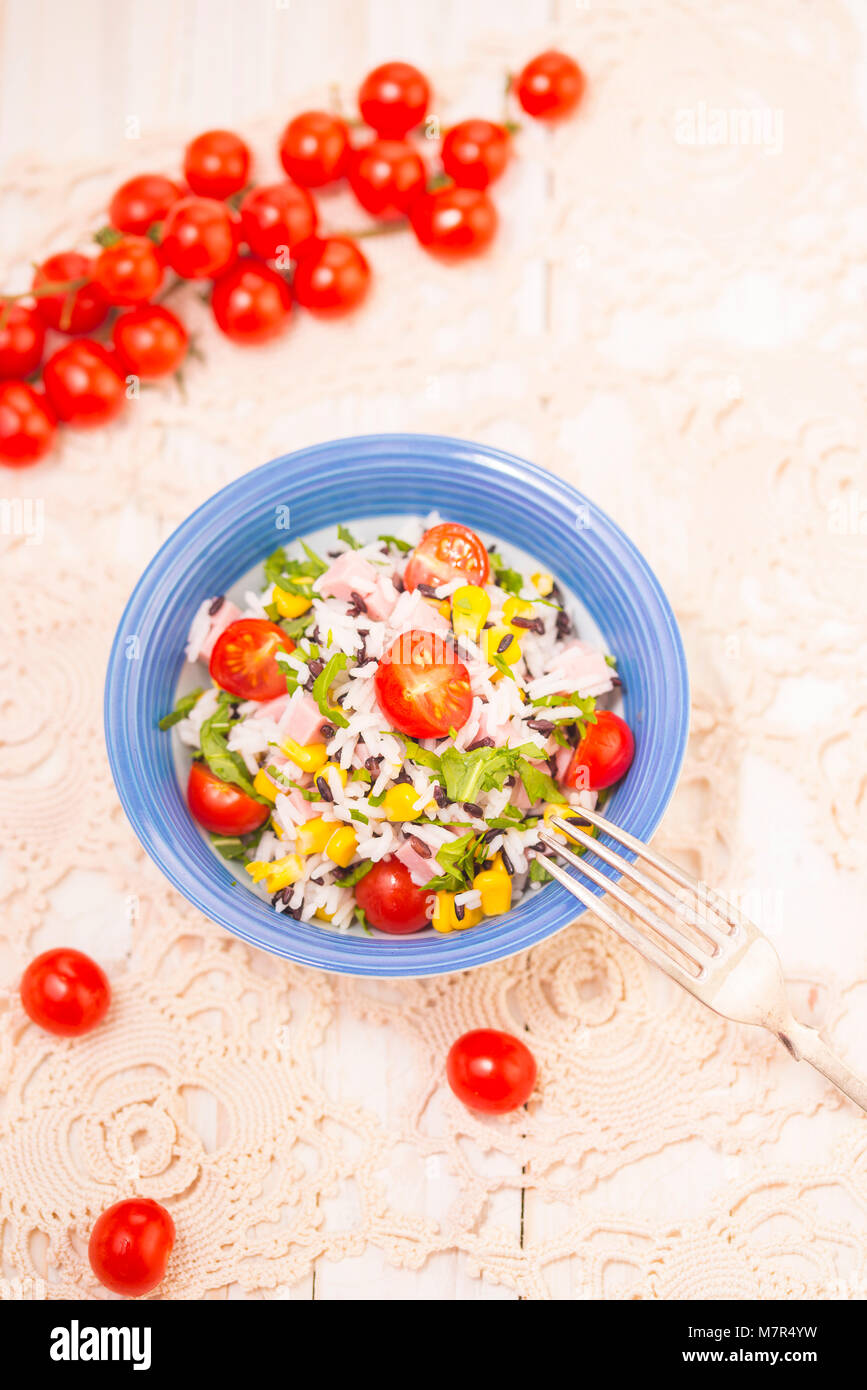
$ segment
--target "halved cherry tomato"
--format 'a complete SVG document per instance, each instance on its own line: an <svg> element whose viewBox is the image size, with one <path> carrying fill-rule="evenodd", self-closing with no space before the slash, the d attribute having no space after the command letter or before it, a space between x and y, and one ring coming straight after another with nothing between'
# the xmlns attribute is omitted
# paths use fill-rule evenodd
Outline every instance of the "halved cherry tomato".
<svg viewBox="0 0 867 1390"><path fill-rule="evenodd" d="M96 1278L107 1288L131 1299L149 1292L163 1280L175 1237L175 1227L171 1216L165 1208L151 1198L135 1197L118 1202L102 1213L93 1225L88 1248L89 1261Z"/></svg>
<svg viewBox="0 0 867 1390"><path fill-rule="evenodd" d="M422 194L415 199L410 210L410 222L419 244L431 254L445 261L455 261L481 254L492 241L498 226L498 216L495 206L484 190L476 188L447 186Z"/></svg>
<svg viewBox="0 0 867 1390"><path fill-rule="evenodd" d="M448 1083L456 1096L469 1108L491 1114L503 1114L518 1108L529 1098L536 1081L537 1067L533 1055L520 1039L502 1031L490 1029L477 1029L462 1035L449 1050L446 1066Z"/></svg>
<svg viewBox="0 0 867 1390"><path fill-rule="evenodd" d="M248 181L251 164L251 153L245 142L236 134L225 130L217 129L201 133L187 145L184 157L184 175L193 193L222 200L243 189Z"/></svg>
<svg viewBox="0 0 867 1390"><path fill-rule="evenodd" d="M44 393L36 390L27 382L16 380L0 381L0 463L10 467L25 467L34 463L48 452L54 441L57 425L55 411Z"/></svg>
<svg viewBox="0 0 867 1390"><path fill-rule="evenodd" d="M634 737L627 723L620 716L610 711L602 709L596 711L597 723L588 723L584 737L580 741L562 779L563 787L593 790L601 790L614 784L626 773L634 757Z"/></svg>
<svg viewBox="0 0 867 1390"><path fill-rule="evenodd" d="M109 305L101 289L92 280L94 260L77 252L63 252L51 256L36 269L32 284L34 290L50 284L60 284L83 279L88 281L77 290L39 296L36 301L38 313L46 325L72 335L90 332L102 323L109 311Z"/></svg>
<svg viewBox="0 0 867 1390"><path fill-rule="evenodd" d="M112 226L125 233L144 235L153 224L162 220L171 206L183 196L183 189L179 184L161 174L143 174L132 178L119 187L113 196L109 208L109 217Z"/></svg>
<svg viewBox="0 0 867 1390"><path fill-rule="evenodd" d="M46 361L43 372L45 391L58 418L65 423L84 428L99 426L114 418L122 409L126 400L123 366L117 355L95 340L84 338L64 345Z"/></svg>
<svg viewBox="0 0 867 1390"><path fill-rule="evenodd" d="M329 113L317 111L308 111L300 114L288 123L282 135L279 147L279 156L286 173L297 183L307 187L320 187L342 177L345 172L349 149L349 131L345 121Z"/></svg>
<svg viewBox="0 0 867 1390"><path fill-rule="evenodd" d="M378 139L353 153L348 171L348 181L356 198L363 208L375 217L390 220L406 215L414 199L425 186L425 166L416 149L407 141Z"/></svg>
<svg viewBox="0 0 867 1390"><path fill-rule="evenodd" d="M112 327L112 340L127 370L143 379L158 378L175 371L180 365L186 353L189 341L186 329L178 317L162 305L144 304L120 314Z"/></svg>
<svg viewBox="0 0 867 1390"><path fill-rule="evenodd" d="M16 303L6 306L4 311L0 311L0 379L28 377L35 371L41 361L45 337L45 324L35 307Z"/></svg>
<svg viewBox="0 0 867 1390"><path fill-rule="evenodd" d="M412 591L421 583L437 586L460 576L467 583L482 586L489 582L490 566L487 550L478 535L469 528L457 523L441 523L428 530L410 557L403 576L405 588Z"/></svg>
<svg viewBox="0 0 867 1390"><path fill-rule="evenodd" d="M224 203L214 199L192 196L181 199L170 208L163 225L161 247L166 262L181 277L191 279L215 278L237 259L240 228L239 221Z"/></svg>
<svg viewBox="0 0 867 1390"><path fill-rule="evenodd" d="M347 237L334 236L323 239L315 236L306 242L299 253L292 288L297 302L312 313L324 317L339 317L351 311L364 299L369 288L371 273L369 263L356 243Z"/></svg>
<svg viewBox="0 0 867 1390"><path fill-rule="evenodd" d="M370 925L390 934L408 934L419 930L429 922L427 890L413 883L409 871L403 863L392 855L387 855L373 866L355 886L355 896L358 906L362 908Z"/></svg>
<svg viewBox="0 0 867 1390"><path fill-rule="evenodd" d="M72 948L56 948L43 953L30 962L21 978L20 991L23 1007L30 1018L45 1030L59 1036L78 1036L91 1030L102 1020L108 1009L111 997L109 981L100 966L86 954Z"/></svg>
<svg viewBox="0 0 867 1390"><path fill-rule="evenodd" d="M528 114L538 119L556 121L568 116L578 104L584 92L586 80L582 71L571 57L555 50L548 50L531 60L518 76L515 86L518 101Z"/></svg>
<svg viewBox="0 0 867 1390"><path fill-rule="evenodd" d="M469 119L457 124L446 132L443 142L441 156L444 171L460 186L483 189L501 176L509 160L512 142L509 131L503 126L484 119Z"/></svg>
<svg viewBox="0 0 867 1390"><path fill-rule="evenodd" d="M251 797L240 788L219 778L202 762L194 762L191 767L187 790L187 798L190 811L196 821L205 829L213 833L235 836L245 834L257 829L268 819L270 808Z"/></svg>
<svg viewBox="0 0 867 1390"><path fill-rule="evenodd" d="M290 255L316 232L317 211L311 193L288 178L281 183L257 187L246 194L240 206L240 214L244 238L253 254L267 260L275 258L284 250Z"/></svg>
<svg viewBox="0 0 867 1390"><path fill-rule="evenodd" d="M430 86L424 75L413 65L399 61L391 61L378 66L367 75L360 88L358 97L361 116L379 135L391 139L400 139L421 122L426 112L430 99Z"/></svg>
<svg viewBox="0 0 867 1390"><path fill-rule="evenodd" d="M430 632L412 630L398 638L380 660L374 679L375 691L379 706L394 728L415 738L446 736L452 727L456 730L463 726L470 714L473 698L467 669L448 641Z"/></svg>
<svg viewBox="0 0 867 1390"><path fill-rule="evenodd" d="M210 675L222 689L241 700L270 700L286 693L287 684L285 671L275 659L276 651L293 652L295 644L282 628L266 619L242 618L228 625L215 642L209 665Z"/></svg>
<svg viewBox="0 0 867 1390"><path fill-rule="evenodd" d="M93 267L93 278L112 305L127 306L145 302L154 295L162 283L163 269L154 244L148 237L127 235L102 250Z"/></svg>

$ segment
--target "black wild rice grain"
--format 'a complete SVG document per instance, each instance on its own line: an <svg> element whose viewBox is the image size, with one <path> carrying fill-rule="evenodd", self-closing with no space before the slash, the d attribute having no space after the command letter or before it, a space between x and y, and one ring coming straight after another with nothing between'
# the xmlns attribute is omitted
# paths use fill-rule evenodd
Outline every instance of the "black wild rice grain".
<svg viewBox="0 0 867 1390"><path fill-rule="evenodd" d="M315 677L321 674L325 668L325 664L320 658L315 658L308 662L308 672Z"/></svg>
<svg viewBox="0 0 867 1390"><path fill-rule="evenodd" d="M382 760L382 755L371 755L365 760L364 767L373 775L378 774L380 764Z"/></svg>
<svg viewBox="0 0 867 1390"><path fill-rule="evenodd" d="M544 719L535 718L527 721L527 726L537 731L546 735L550 735L555 727L554 722Z"/></svg>
<svg viewBox="0 0 867 1390"><path fill-rule="evenodd" d="M449 803L449 799L442 785L436 784L433 790L433 794L437 805L442 808L446 807Z"/></svg>
<svg viewBox="0 0 867 1390"><path fill-rule="evenodd" d="M484 833L481 838L482 843L490 843L501 831L493 827Z"/></svg>
<svg viewBox="0 0 867 1390"><path fill-rule="evenodd" d="M572 630L571 618L563 611L557 613L556 624L556 635L561 638L570 634Z"/></svg>
<svg viewBox="0 0 867 1390"><path fill-rule="evenodd" d="M351 600L357 611L356 614L362 613L366 614L368 611L366 602L360 594L356 591L351 591L350 596Z"/></svg>
<svg viewBox="0 0 867 1390"><path fill-rule="evenodd" d="M408 842L417 853L423 858L427 859L432 857L432 848L416 835L410 834L408 837Z"/></svg>
<svg viewBox="0 0 867 1390"><path fill-rule="evenodd" d="M552 776L556 778L557 774L557 760L555 755L551 755L547 760L547 765Z"/></svg>
<svg viewBox="0 0 867 1390"><path fill-rule="evenodd" d="M511 619L513 625L525 629L529 630L539 635L544 635L545 629L543 620L537 617L531 618L517 616Z"/></svg>
<svg viewBox="0 0 867 1390"><path fill-rule="evenodd" d="M483 817L484 813L482 807L476 803L466 801L461 803L464 810L472 816Z"/></svg>
<svg viewBox="0 0 867 1390"><path fill-rule="evenodd" d="M512 862L504 848L501 852L501 857L503 866L509 875L513 875L515 871Z"/></svg>
<svg viewBox="0 0 867 1390"><path fill-rule="evenodd" d="M320 733L323 739L327 742L334 737L336 730L334 725L330 723L325 723L320 726Z"/></svg>
<svg viewBox="0 0 867 1390"><path fill-rule="evenodd" d="M436 587L427 583L420 583L416 586L419 593L420 593L426 597L436 597Z"/></svg>
<svg viewBox="0 0 867 1390"><path fill-rule="evenodd" d="M471 752L477 749L485 747L494 747L494 739L491 737L484 737L475 741L467 747L466 751Z"/></svg>
<svg viewBox="0 0 867 1390"><path fill-rule="evenodd" d="M495 653L498 655L503 654L511 645L514 639L511 633L504 636L499 643Z"/></svg>
<svg viewBox="0 0 867 1390"><path fill-rule="evenodd" d="M399 574L394 574L392 581L397 592L403 592L405 587L403 580Z"/></svg>
<svg viewBox="0 0 867 1390"><path fill-rule="evenodd" d="M216 615L222 607L225 601L225 596L219 595L213 599L208 609L208 614L212 616Z"/></svg>
<svg viewBox="0 0 867 1390"><path fill-rule="evenodd" d="M455 902L454 909L456 920L461 921L463 920L465 913L465 905L456 903Z"/></svg>
<svg viewBox="0 0 867 1390"><path fill-rule="evenodd" d="M504 780L504 786L511 788L515 786L517 780L515 775L511 774Z"/></svg>
<svg viewBox="0 0 867 1390"><path fill-rule="evenodd" d="M316 778L315 784L323 799L328 802L333 802L334 798L325 776L321 775Z"/></svg>

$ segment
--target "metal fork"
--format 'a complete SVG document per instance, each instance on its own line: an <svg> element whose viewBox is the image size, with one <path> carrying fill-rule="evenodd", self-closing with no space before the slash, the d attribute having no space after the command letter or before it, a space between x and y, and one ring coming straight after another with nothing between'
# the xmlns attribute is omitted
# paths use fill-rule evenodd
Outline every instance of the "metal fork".
<svg viewBox="0 0 867 1390"><path fill-rule="evenodd" d="M757 927L716 893L600 814L582 808L565 816L551 815L548 827L540 830L540 842L634 915L641 927L633 925L548 855L543 856L546 868L566 889L639 952L721 1016L736 1022L762 1026L775 1034L795 1059L808 1062L862 1109L867 1110L867 1084L844 1063L815 1030L797 1021L791 1012L778 953ZM564 845L561 834L580 843L667 909L670 916L663 917ZM599 828L686 892L697 906L691 906L604 842L588 834L581 821Z"/></svg>

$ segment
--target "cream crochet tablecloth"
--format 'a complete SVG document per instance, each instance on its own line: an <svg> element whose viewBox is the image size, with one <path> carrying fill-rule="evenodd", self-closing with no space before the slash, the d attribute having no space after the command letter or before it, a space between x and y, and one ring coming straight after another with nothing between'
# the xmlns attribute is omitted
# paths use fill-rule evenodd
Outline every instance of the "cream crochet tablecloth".
<svg viewBox="0 0 867 1390"><path fill-rule="evenodd" d="M34 470L4 476L2 562L0 937L0 1246L4 1296L103 1296L86 1263L86 1234L99 1209L135 1190L170 1206L179 1236L161 1296L374 1297L861 1297L867 1290L867 1133L862 1115L759 1032L727 1025L673 989L590 917L528 954L468 975L382 986L295 969L241 946L181 901L144 857L119 808L105 761L100 705L107 650L125 599L153 549L205 496L271 456L336 435L402 429L450 433L499 445L537 460L587 492L631 534L659 573L682 622L695 696L686 772L656 843L741 902L778 943L802 1018L825 1027L853 1064L867 1067L865 571L867 494L861 442L866 420L864 9L833 0L562 4L556 23L530 32L490 29L432 70L442 118L500 108L501 74L551 40L577 55L591 78L582 114L553 135L532 126L520 135L521 156L497 193L504 226L494 252L475 266L440 268L400 235L368 243L377 289L364 311L337 326L298 319L280 344L246 352L217 337L196 294L178 295L202 350L179 388L147 389L114 429L65 438L61 454ZM87 237L114 185L134 167L126 161L7 168L2 187L6 284L18 285L30 258ZM82 1041L55 1041L25 1021L15 983L31 955L61 941L89 950L108 966L115 996L107 1024ZM485 1024L528 1033L541 1073L530 1111L494 1121L469 1115L443 1086L443 1055L461 1030ZM174 167L188 128L135 145L135 167ZM267 174L287 102L270 122L248 129ZM297 78L290 109L326 99ZM323 201L332 226L351 216L341 196Z"/></svg>

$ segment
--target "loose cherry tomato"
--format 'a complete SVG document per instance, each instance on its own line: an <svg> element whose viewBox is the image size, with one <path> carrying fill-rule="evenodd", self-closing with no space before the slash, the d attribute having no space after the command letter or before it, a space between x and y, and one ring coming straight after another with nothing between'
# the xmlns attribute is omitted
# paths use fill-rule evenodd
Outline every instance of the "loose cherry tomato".
<svg viewBox="0 0 867 1390"><path fill-rule="evenodd" d="M20 993L23 1006L30 1019L47 1031L59 1036L76 1036L90 1032L104 1017L110 1004L111 992L107 977L99 965L86 954L71 948L55 948L39 955L27 966L20 983Z"/></svg>
<svg viewBox="0 0 867 1390"><path fill-rule="evenodd" d="M293 281L293 289L297 302L314 314L329 317L337 317L354 309L367 294L371 273L369 263L355 242L345 237L314 238L307 242L300 251Z"/></svg>
<svg viewBox="0 0 867 1390"><path fill-rule="evenodd" d="M345 172L349 149L349 133L346 122L327 112L311 111L300 114L288 123L282 135L279 148L279 156L286 173L297 183L307 187L321 187L342 177Z"/></svg>
<svg viewBox="0 0 867 1390"><path fill-rule="evenodd" d="M243 236L253 254L265 260L274 259L283 252L291 256L300 245L314 235L318 220L316 207L312 197L306 189L288 179L280 183L254 188L245 195L240 207Z"/></svg>
<svg viewBox="0 0 867 1390"><path fill-rule="evenodd" d="M569 115L579 103L585 88L586 80L581 69L569 56L555 50L549 50L532 59L523 69L516 81L516 95L523 109L533 117L549 121L557 121Z"/></svg>
<svg viewBox="0 0 867 1390"><path fill-rule="evenodd" d="M403 863L392 855L387 855L373 866L355 886L355 898L370 925L390 934L406 934L415 932L428 924L428 891L413 883L409 871Z"/></svg>
<svg viewBox="0 0 867 1390"><path fill-rule="evenodd" d="M103 322L109 311L109 305L101 289L92 280L94 260L76 252L64 252L51 256L37 268L32 281L34 290L44 286L84 279L88 282L75 291L65 291L52 295L39 296L36 301L38 313L46 325L73 335L90 332Z"/></svg>
<svg viewBox="0 0 867 1390"><path fill-rule="evenodd" d="M212 310L219 328L232 340L244 344L261 343L280 335L287 326L291 309L291 293L288 285L282 276L263 262L247 259L237 263L215 282L212 298Z"/></svg>
<svg viewBox="0 0 867 1390"><path fill-rule="evenodd" d="M483 190L450 185L421 195L414 202L410 210L410 221L419 243L432 254L450 262L477 255L484 251L495 235L498 224L498 216L493 203Z"/></svg>
<svg viewBox="0 0 867 1390"><path fill-rule="evenodd" d="M427 110L430 99L430 87L424 75L413 65L398 61L390 61L372 70L363 81L358 95L359 107L363 120L381 136L392 139L400 139L421 122Z"/></svg>
<svg viewBox="0 0 867 1390"><path fill-rule="evenodd" d="M122 232L143 236L154 223L161 222L171 206L183 196L183 190L179 184L160 174L143 174L132 178L119 187L112 198L109 208L110 224Z"/></svg>
<svg viewBox="0 0 867 1390"><path fill-rule="evenodd" d="M125 404L125 383L121 362L114 353L92 339L80 339L61 348L48 359L44 367L43 376L46 393L59 419L67 423L86 428L102 425L116 416Z"/></svg>
<svg viewBox="0 0 867 1390"><path fill-rule="evenodd" d="M412 630L398 638L380 660L374 678L375 693L381 710L394 728L415 738L438 737L448 734L450 728L460 729L469 717L473 698L467 669L450 644L440 636L419 630Z"/></svg>
<svg viewBox="0 0 867 1390"><path fill-rule="evenodd" d="M11 380L0 382L0 463L10 467L26 467L43 457L52 446L56 432L56 415L47 397L24 381Z"/></svg>
<svg viewBox="0 0 867 1390"><path fill-rule="evenodd" d="M228 268L237 258L240 223L225 204L214 199L193 196L180 199L171 207L163 224L161 247L166 261L177 274L187 279L203 279L214 278Z"/></svg>
<svg viewBox="0 0 867 1390"><path fill-rule="evenodd" d="M144 304L120 314L111 328L113 342L125 369L143 379L158 378L174 372L183 360L187 350L189 340L186 328L173 312L159 305Z"/></svg>
<svg viewBox="0 0 867 1390"><path fill-rule="evenodd" d="M437 524L426 532L410 557L403 576L405 588L412 591L421 583L437 586L459 577L466 583L482 586L489 582L490 572L488 553L479 536L469 528L457 523Z"/></svg>
<svg viewBox="0 0 867 1390"><path fill-rule="evenodd" d="M49 451L54 441L57 423L54 409L46 396L26 382L18 380L0 381L0 463L10 467L25 467L34 463Z"/></svg>
<svg viewBox="0 0 867 1390"><path fill-rule="evenodd" d="M245 142L234 132L217 129L200 134L187 145L184 157L184 175L192 193L220 200L225 199L244 188L248 182L251 164L251 153Z"/></svg>
<svg viewBox="0 0 867 1390"><path fill-rule="evenodd" d="M96 1277L106 1288L130 1298L146 1294L162 1282L175 1238L175 1226L169 1211L150 1198L137 1197L117 1202L97 1218L91 1233L88 1250L89 1262Z"/></svg>
<svg viewBox="0 0 867 1390"><path fill-rule="evenodd" d="M112 305L125 306L143 303L154 295L162 283L163 271L154 243L148 237L128 235L102 250L93 267L93 278Z"/></svg>
<svg viewBox="0 0 867 1390"><path fill-rule="evenodd" d="M35 307L17 303L0 308L0 379L28 377L41 363L45 337L45 324Z"/></svg>
<svg viewBox="0 0 867 1390"><path fill-rule="evenodd" d="M379 139L354 152L349 164L348 181L360 205L377 218L392 219L406 215L413 200L425 187L425 167L419 153L406 141Z"/></svg>
<svg viewBox="0 0 867 1390"><path fill-rule="evenodd" d="M454 1094L469 1108L491 1114L503 1114L519 1108L528 1100L536 1081L537 1067L533 1055L520 1039L499 1030L481 1029L468 1032L460 1037L449 1050L446 1066L448 1082Z"/></svg>
<svg viewBox="0 0 867 1390"><path fill-rule="evenodd" d="M634 737L627 723L620 716L610 711L602 709L596 711L597 723L587 723L585 735L580 741L562 779L564 787L601 790L614 784L626 773L634 758Z"/></svg>
<svg viewBox="0 0 867 1390"><path fill-rule="evenodd" d="M275 659L276 651L293 652L295 644L282 628L266 619L244 618L229 624L215 642L209 665L210 675L222 689L242 700L269 700L285 694L287 685L285 671Z"/></svg>
<svg viewBox="0 0 867 1390"><path fill-rule="evenodd" d="M442 146L441 158L444 170L458 186L483 189L501 176L510 158L512 142L509 131L503 126L484 119L470 119L459 123L447 131Z"/></svg>
<svg viewBox="0 0 867 1390"><path fill-rule="evenodd" d="M245 834L258 829L268 819L270 808L251 797L240 788L219 778L202 762L193 762L188 780L187 795L189 809L195 820L209 832L234 836Z"/></svg>

